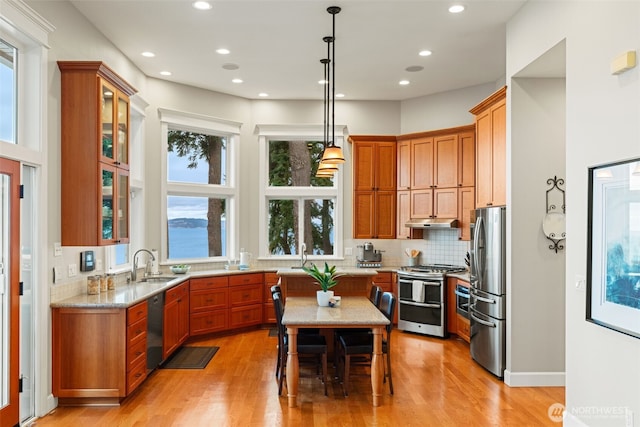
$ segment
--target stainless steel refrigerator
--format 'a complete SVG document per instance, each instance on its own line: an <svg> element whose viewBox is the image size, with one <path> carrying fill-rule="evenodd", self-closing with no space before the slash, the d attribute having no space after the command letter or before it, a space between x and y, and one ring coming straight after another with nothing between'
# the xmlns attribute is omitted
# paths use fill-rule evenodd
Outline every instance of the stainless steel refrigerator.
<svg viewBox="0 0 640 427"><path fill-rule="evenodd" d="M503 378L506 365L506 271L505 267L506 257L506 206L476 209L471 227L470 276L470 298L469 313L471 330L470 337L470 349L472 358L496 376Z"/></svg>

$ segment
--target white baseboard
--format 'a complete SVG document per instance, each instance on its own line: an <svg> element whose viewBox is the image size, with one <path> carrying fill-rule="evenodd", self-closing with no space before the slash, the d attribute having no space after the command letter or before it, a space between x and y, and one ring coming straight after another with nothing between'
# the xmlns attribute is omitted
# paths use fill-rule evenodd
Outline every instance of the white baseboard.
<svg viewBox="0 0 640 427"><path fill-rule="evenodd" d="M512 372L508 370L505 370L504 375L504 380L505 384L511 387L535 387L558 386L565 386L565 372Z"/></svg>

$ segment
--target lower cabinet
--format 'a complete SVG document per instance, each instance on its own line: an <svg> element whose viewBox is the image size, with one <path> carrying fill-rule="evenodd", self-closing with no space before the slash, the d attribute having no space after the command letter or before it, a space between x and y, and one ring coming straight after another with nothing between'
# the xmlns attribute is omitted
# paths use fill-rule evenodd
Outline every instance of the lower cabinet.
<svg viewBox="0 0 640 427"><path fill-rule="evenodd" d="M215 277L195 278L190 280L190 335L194 336L227 330L229 326L228 319L228 276Z"/></svg>
<svg viewBox="0 0 640 427"><path fill-rule="evenodd" d="M146 377L147 305L145 301L126 309L108 308L75 308L61 307L52 309L52 386L54 396L59 397L59 405L72 404L116 404L134 390Z"/></svg>
<svg viewBox="0 0 640 427"><path fill-rule="evenodd" d="M185 282L170 289L165 292L165 301L163 321L163 360L166 359L186 341L189 336L189 281Z"/></svg>
<svg viewBox="0 0 640 427"><path fill-rule="evenodd" d="M249 273L251 274L233 275L229 277L229 326L231 329L261 324L263 315L263 294L264 282L262 273Z"/></svg>
<svg viewBox="0 0 640 427"><path fill-rule="evenodd" d="M271 291L271 287L278 284L279 280L279 276L275 273L272 273L264 273L264 286L263 319L263 323L274 324L276 323L276 319Z"/></svg>

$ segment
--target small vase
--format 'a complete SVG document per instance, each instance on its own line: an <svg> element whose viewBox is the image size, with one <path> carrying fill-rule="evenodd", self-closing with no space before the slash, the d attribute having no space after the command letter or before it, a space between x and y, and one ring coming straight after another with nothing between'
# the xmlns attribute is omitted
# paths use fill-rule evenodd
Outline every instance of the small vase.
<svg viewBox="0 0 640 427"><path fill-rule="evenodd" d="M324 307L329 305L329 299L331 299L334 295L334 291L328 290L330 291L326 291L321 290L317 291L317 301L319 306L323 306Z"/></svg>

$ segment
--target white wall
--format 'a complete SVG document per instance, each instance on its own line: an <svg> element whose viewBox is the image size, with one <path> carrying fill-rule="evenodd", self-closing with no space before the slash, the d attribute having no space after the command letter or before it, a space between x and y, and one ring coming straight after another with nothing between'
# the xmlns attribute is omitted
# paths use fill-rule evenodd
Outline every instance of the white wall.
<svg viewBox="0 0 640 427"><path fill-rule="evenodd" d="M568 2L528 2L510 22L507 31L507 80L559 42L566 39L566 145L567 235L565 291L566 305L566 425L615 426L638 425L640 416L640 340L622 334L585 321L586 294L575 287L575 280L586 277L587 193L587 167L594 165L638 156L640 129L640 87L637 68L618 76L611 75L609 68L612 60L626 50L637 50L640 43L640 3L606 1ZM624 410L633 412L632 422Z"/></svg>
<svg viewBox="0 0 640 427"><path fill-rule="evenodd" d="M468 111L498 89L494 82L455 90L402 101L401 118L401 133L406 134L424 131L462 126L474 123L474 116Z"/></svg>
<svg viewBox="0 0 640 427"><path fill-rule="evenodd" d="M560 249L557 253L549 248L550 241L542 233L542 220L546 213L547 191L553 187L546 182L555 177L565 180L565 79L537 78L520 78L511 80L510 89L511 121L511 141L509 153L509 200L507 213L508 219L508 316L510 323L508 330L508 349L506 382L511 385L564 385L565 336L564 331L565 299L564 295L565 251ZM561 192L554 190L549 193L549 204L555 204L561 213Z"/></svg>

